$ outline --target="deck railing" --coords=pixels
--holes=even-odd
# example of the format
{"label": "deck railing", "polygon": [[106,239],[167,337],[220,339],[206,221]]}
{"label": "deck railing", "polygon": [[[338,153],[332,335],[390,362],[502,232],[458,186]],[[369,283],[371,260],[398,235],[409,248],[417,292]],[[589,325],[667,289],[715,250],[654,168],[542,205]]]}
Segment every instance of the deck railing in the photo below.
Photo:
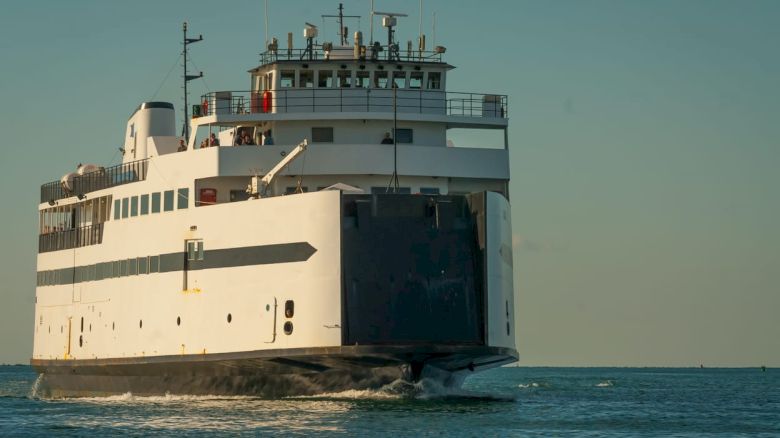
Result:
{"label": "deck railing", "polygon": [[41,193],[40,202],[50,202],[76,195],[80,195],[107,188],[144,180],[146,179],[148,163],[148,159],[143,159],[106,168],[102,168],[82,175],[75,176],[72,181],[70,191],[59,181],[54,181],[41,185]]}
{"label": "deck railing", "polygon": [[490,118],[508,118],[508,100],[506,95],[451,92],[431,90],[399,89],[395,90],[378,88],[289,88],[265,93],[248,91],[225,91],[208,93],[201,97],[201,104],[193,106],[193,116],[201,116],[229,114],[285,113],[320,112],[393,112],[395,106],[397,113],[411,113]]}
{"label": "deck railing", "polygon": [[103,229],[103,223],[93,225],[39,235],[39,253],[48,252],[94,245],[102,243]]}
{"label": "deck railing", "polygon": [[371,46],[366,47],[366,51],[362,56],[354,57],[354,47],[334,47],[327,55],[319,45],[311,51],[304,49],[289,49],[283,48],[273,51],[266,51],[260,54],[260,61],[263,65],[281,61],[332,61],[337,62],[342,61],[379,62],[408,62],[423,63],[427,62],[442,63],[443,51],[433,51],[403,50],[396,52],[389,50],[385,44],[380,51],[373,51]]}

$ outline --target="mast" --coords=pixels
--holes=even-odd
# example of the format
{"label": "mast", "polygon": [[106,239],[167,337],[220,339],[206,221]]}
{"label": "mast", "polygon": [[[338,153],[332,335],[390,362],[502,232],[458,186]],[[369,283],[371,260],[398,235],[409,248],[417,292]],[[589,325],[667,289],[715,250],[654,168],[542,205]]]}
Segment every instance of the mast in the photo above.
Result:
{"label": "mast", "polygon": [[203,72],[200,72],[199,75],[188,75],[187,68],[187,57],[188,51],[187,46],[192,43],[198,42],[203,40],[202,35],[197,38],[187,38],[187,30],[188,26],[186,20],[183,24],[183,55],[184,63],[183,61],[184,83],[184,117],[182,131],[182,137],[184,137],[186,143],[189,143],[189,127],[188,104],[188,90],[187,83],[191,80],[203,77]]}

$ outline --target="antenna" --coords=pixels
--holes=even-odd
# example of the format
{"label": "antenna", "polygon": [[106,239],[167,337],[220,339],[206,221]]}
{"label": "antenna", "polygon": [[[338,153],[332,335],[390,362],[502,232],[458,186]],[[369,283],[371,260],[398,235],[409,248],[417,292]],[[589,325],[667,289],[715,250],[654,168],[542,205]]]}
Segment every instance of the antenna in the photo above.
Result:
{"label": "antenna", "polygon": [[304,29],[304,36],[307,42],[305,51],[301,55],[301,60],[303,60],[308,53],[308,59],[313,61],[314,53],[314,38],[316,38],[318,34],[317,26],[308,22],[305,22],[306,27]]}
{"label": "antenna", "polygon": [[265,32],[265,42],[264,46],[267,47],[268,45],[268,0],[265,0],[264,5],[264,20],[265,24],[264,28]]}
{"label": "antenna", "polygon": [[340,37],[340,45],[343,46],[347,45],[347,37],[348,33],[347,28],[343,25],[344,18],[355,18],[359,19],[361,16],[353,15],[343,15],[343,4],[339,3],[338,11],[339,10],[338,15],[322,15],[323,20],[324,22],[324,18],[338,18],[339,29],[338,34]]}
{"label": "antenna", "polygon": [[201,34],[198,38],[187,38],[187,31],[188,25],[186,21],[183,24],[183,53],[184,61],[183,65],[184,73],[184,118],[183,122],[182,135],[184,138],[186,143],[189,143],[189,127],[188,104],[188,90],[187,83],[192,80],[203,77],[203,72],[201,72],[197,75],[188,75],[187,68],[187,54],[188,52],[187,45],[204,40]]}

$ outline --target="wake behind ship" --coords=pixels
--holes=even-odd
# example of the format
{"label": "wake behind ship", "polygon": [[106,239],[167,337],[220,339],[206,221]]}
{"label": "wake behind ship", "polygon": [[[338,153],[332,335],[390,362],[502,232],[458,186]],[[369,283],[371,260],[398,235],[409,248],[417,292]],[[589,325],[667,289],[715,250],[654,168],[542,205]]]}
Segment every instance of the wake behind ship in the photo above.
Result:
{"label": "wake behind ship", "polygon": [[[185,102],[183,136],[177,137],[173,104],[149,101],[139,105],[127,123],[122,164],[110,167],[88,164],[41,188],[33,366],[40,374],[38,395],[55,397],[121,394],[230,394],[272,397],[378,387],[398,379],[417,380],[427,375],[457,386],[465,375],[516,361],[512,261],[506,95],[446,92],[447,75],[454,67],[443,61],[443,46],[427,52],[422,34],[417,48],[401,49],[393,34],[398,14],[380,13],[389,40],[365,44],[359,31],[351,44],[339,9],[340,43],[317,42],[318,28],[306,24],[304,49],[280,47],[275,38],[250,74],[250,90],[207,93],[190,110]],[[448,129],[492,129],[504,131],[504,148],[448,146]],[[184,27],[184,47],[201,39],[188,38]]]}

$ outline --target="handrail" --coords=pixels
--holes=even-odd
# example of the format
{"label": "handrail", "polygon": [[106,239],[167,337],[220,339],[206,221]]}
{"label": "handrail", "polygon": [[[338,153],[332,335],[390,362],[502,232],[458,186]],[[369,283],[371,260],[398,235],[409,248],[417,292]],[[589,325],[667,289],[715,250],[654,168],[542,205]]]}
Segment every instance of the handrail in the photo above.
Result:
{"label": "handrail", "polygon": [[320,46],[315,46],[311,52],[306,49],[287,49],[283,48],[272,51],[265,51],[260,54],[260,64],[264,65],[280,61],[329,61],[340,62],[347,61],[376,62],[394,62],[443,63],[442,52],[434,51],[400,50],[396,53],[388,50],[388,46],[382,44],[380,51],[374,53],[371,46],[366,47],[366,52],[364,56],[354,57],[354,47],[334,47],[328,55]]}
{"label": "handrail", "polygon": [[99,190],[130,183],[145,180],[148,166],[148,159],[143,159],[106,168],[100,168],[94,171],[81,175],[75,176],[70,189],[65,188],[61,181],[54,181],[41,185],[41,191],[40,202],[50,202],[76,195],[80,195]]}
{"label": "handrail", "polygon": [[264,92],[252,91],[224,91],[207,93],[201,96],[201,105],[195,105],[195,114],[202,116],[218,114],[287,113],[295,112],[393,112],[393,101],[398,112],[406,113],[435,114],[454,116],[493,118],[508,118],[508,99],[507,95],[471,93],[418,89],[397,89],[393,98],[393,89],[353,87],[355,88],[288,88],[270,91],[270,96],[264,97]]}
{"label": "handrail", "polygon": [[99,223],[93,225],[81,227],[39,235],[39,253],[48,252],[81,247],[98,244],[102,243],[103,231],[103,223]]}

